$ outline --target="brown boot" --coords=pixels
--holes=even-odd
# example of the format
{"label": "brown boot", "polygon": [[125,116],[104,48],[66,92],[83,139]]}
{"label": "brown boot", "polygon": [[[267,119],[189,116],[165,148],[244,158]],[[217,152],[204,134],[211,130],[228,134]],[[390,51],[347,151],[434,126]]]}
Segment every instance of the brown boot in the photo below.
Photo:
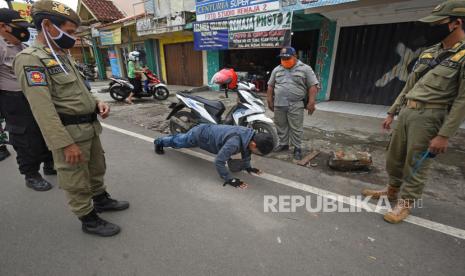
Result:
{"label": "brown boot", "polygon": [[410,212],[411,208],[412,210],[414,204],[414,200],[408,199],[399,199],[396,204],[394,208],[389,212],[384,215],[384,220],[390,223],[395,224],[399,223],[406,219],[409,216]]}
{"label": "brown boot", "polygon": [[387,185],[387,186],[380,190],[363,189],[362,194],[364,197],[370,196],[374,199],[378,199],[383,196],[387,196],[388,200],[391,201],[397,200],[398,196],[398,193],[400,189],[389,185]]}

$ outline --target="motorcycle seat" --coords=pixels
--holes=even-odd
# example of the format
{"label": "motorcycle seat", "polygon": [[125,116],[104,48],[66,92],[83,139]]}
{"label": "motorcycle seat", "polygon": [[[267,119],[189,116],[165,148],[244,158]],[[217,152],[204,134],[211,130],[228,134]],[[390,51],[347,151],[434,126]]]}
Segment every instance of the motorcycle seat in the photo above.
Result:
{"label": "motorcycle seat", "polygon": [[225,108],[224,104],[220,101],[210,100],[203,98],[199,96],[196,96],[183,93],[178,93],[185,97],[189,98],[202,103],[205,105],[205,109],[213,116],[219,121],[217,122],[221,121],[221,115],[225,112]]}

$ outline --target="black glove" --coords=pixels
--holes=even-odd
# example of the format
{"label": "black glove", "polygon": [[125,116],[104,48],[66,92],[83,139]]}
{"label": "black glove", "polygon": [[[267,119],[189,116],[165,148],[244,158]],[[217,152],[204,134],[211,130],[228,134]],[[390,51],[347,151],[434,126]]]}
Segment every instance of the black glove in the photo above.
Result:
{"label": "black glove", "polygon": [[238,187],[242,184],[244,183],[239,179],[237,178],[234,178],[227,181],[223,184],[223,186],[230,185],[237,188]]}
{"label": "black glove", "polygon": [[255,174],[259,174],[260,172],[260,170],[259,169],[250,167],[251,168],[247,168],[246,170],[249,174],[253,173]]}

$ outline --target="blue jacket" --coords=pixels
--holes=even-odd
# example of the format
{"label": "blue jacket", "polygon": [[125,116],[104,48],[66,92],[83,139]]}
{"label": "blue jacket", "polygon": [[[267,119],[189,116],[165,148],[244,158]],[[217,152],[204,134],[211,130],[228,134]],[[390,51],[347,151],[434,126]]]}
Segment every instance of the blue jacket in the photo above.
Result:
{"label": "blue jacket", "polygon": [[202,124],[192,129],[192,138],[196,140],[198,146],[202,149],[214,154],[217,154],[215,161],[216,168],[219,174],[225,181],[230,181],[232,177],[224,164],[235,154],[242,153],[242,160],[245,162],[244,169],[250,168],[251,153],[248,146],[254,135],[254,130],[252,129],[239,126],[203,124]]}

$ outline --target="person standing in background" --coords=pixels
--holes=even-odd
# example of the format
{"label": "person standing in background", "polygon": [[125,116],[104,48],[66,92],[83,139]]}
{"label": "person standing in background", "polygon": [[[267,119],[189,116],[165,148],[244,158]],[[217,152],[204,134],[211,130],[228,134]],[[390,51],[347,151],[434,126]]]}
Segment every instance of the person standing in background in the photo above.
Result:
{"label": "person standing in background", "polygon": [[302,160],[302,141],[303,131],[304,109],[307,109],[309,114],[313,114],[315,110],[316,98],[319,82],[312,68],[297,59],[295,48],[287,47],[282,49],[279,56],[281,60],[281,65],[277,66],[272,72],[268,83],[267,98],[269,109],[275,113],[274,119],[280,141],[276,151],[285,151],[289,150],[289,143],[294,146],[294,160]]}
{"label": "person standing in background", "polygon": [[40,130],[34,118],[27,100],[23,93],[20,85],[14,73],[12,65],[16,54],[26,47],[21,43],[28,41],[30,35],[27,27],[33,26],[25,20],[21,18],[19,12],[4,8],[0,10],[0,110],[6,121],[6,129],[9,133],[10,138],[9,142],[13,147],[17,154],[17,162],[19,166],[20,173],[25,175],[26,182],[26,186],[36,191],[46,191],[51,189],[52,185],[42,177],[39,171],[41,163],[45,163],[43,171],[45,175],[54,175],[56,172],[53,167],[53,160],[52,155],[47,147]]}

